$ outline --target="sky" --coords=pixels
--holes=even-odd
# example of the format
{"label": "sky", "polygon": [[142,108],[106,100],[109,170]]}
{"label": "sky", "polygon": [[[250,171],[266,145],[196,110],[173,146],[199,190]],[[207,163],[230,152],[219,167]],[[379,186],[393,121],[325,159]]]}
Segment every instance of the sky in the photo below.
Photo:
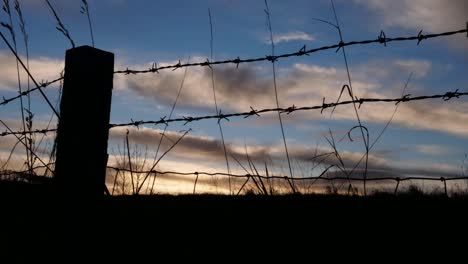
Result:
{"label": "sky", "polygon": [[[88,0],[95,42],[95,47],[115,54],[115,70],[150,68],[155,62],[159,66],[176,64],[177,62],[255,58],[271,55],[271,44],[264,1],[228,0],[171,1],[129,0]],[[456,177],[464,175],[468,142],[468,103],[464,97],[445,102],[441,99],[399,104],[387,103],[362,105],[358,111],[361,122],[368,129],[370,143],[375,143],[369,153],[368,177]],[[418,45],[413,41],[345,47],[354,95],[360,98],[397,98],[403,94],[420,95],[442,94],[449,91],[467,92],[468,40],[466,34],[425,40]],[[169,114],[178,92],[182,88],[172,117],[216,115],[211,69],[206,67],[191,67],[182,69],[162,71],[158,74],[114,75],[111,123],[125,123],[134,120],[157,120]],[[350,130],[358,124],[354,108],[350,105],[322,111],[305,111],[282,115],[286,143],[294,177],[314,177],[333,165],[326,175],[335,176],[351,170],[366,152],[360,129]],[[335,0],[336,13],[344,41],[375,39],[383,29],[387,37],[414,36],[421,30],[426,34],[465,29],[468,18],[468,0]],[[343,53],[329,50],[305,56],[281,59],[274,63],[278,99],[280,107],[321,105],[324,97],[328,103],[336,101],[348,79]],[[245,153],[264,174],[266,166],[274,174],[291,176],[280,125],[276,112],[248,118],[239,117],[220,121],[231,172],[244,174],[251,169]],[[309,49],[338,43],[340,39],[337,28],[319,20],[337,23],[329,0],[294,0],[288,1],[268,0],[275,55],[299,51],[304,45]],[[188,123],[171,123],[168,127],[157,158],[190,128],[190,132],[157,164],[157,170],[187,172],[228,172],[217,119]],[[217,107],[225,114],[276,107],[272,62],[212,66]],[[21,0],[21,4],[29,38],[30,71],[37,80],[43,81],[57,79],[64,67],[64,56],[71,43],[56,29],[56,21],[43,0]],[[110,129],[109,166],[124,163],[124,142],[128,130],[134,166],[148,169],[151,165],[165,125],[119,128]],[[80,12],[81,0],[50,0],[77,46],[92,44],[87,17]],[[0,97],[9,98],[18,94],[16,62],[4,43],[0,43]],[[16,138],[0,137],[0,164],[3,168],[24,169],[25,147],[15,146]],[[34,114],[33,129],[52,128],[58,123],[38,92],[31,95],[31,110]],[[192,192],[195,177],[161,176],[156,182],[157,192]],[[16,130],[21,130],[20,106],[17,101],[0,107],[0,119]],[[229,192],[226,179],[200,178],[199,187],[201,192]],[[39,144],[41,136],[36,136],[38,155],[48,156],[54,135],[50,134]],[[25,59],[25,49],[11,1],[14,27],[17,33],[19,54]],[[53,102],[58,102],[59,84],[46,88],[46,93]],[[360,163],[352,177],[363,177],[364,163]],[[231,192],[237,192],[243,181],[232,182]],[[332,136],[343,164],[333,153]],[[8,22],[8,16],[2,11],[0,17],[1,22]],[[115,174],[110,173],[107,182],[111,187]],[[27,81],[26,74],[21,70],[23,87]],[[344,91],[342,99],[347,101],[350,97]],[[211,28],[213,33],[211,54]]]}

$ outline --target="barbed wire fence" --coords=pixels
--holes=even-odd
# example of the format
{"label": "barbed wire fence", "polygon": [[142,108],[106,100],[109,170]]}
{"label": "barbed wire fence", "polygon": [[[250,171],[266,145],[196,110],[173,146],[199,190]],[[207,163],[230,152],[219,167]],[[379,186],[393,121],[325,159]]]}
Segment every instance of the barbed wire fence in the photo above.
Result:
{"label": "barbed wire fence", "polygon": [[[197,182],[199,176],[207,176],[211,177],[220,176],[228,178],[245,179],[245,181],[237,192],[238,196],[244,189],[244,188],[249,181],[255,182],[259,192],[266,195],[274,194],[267,191],[256,182],[278,180],[285,181],[308,182],[312,185],[319,181],[329,182],[340,181],[354,181],[358,182],[363,181],[362,177],[325,176],[326,173],[332,166],[317,176],[305,177],[296,177],[272,175],[250,174],[251,173],[240,174],[217,172],[205,172],[201,171],[189,172],[172,171],[146,170],[141,171],[112,166],[107,166],[107,169],[114,171],[118,174],[122,172],[138,174],[150,174],[154,176],[158,175],[181,176],[190,176],[194,177],[194,195],[196,192]],[[395,182],[394,195],[399,191],[401,187],[400,183],[411,181],[424,181],[441,182],[444,187],[444,194],[448,196],[449,192],[446,184],[449,182],[464,180],[468,180],[468,176],[452,177],[441,177],[437,178],[433,177],[426,177],[421,176],[417,177],[370,177],[366,179],[371,182]],[[21,171],[6,170],[0,172],[0,180],[21,181],[29,181],[32,179],[41,182],[47,181],[43,176],[29,175],[29,169]],[[33,170],[45,169],[55,164],[51,163],[40,166],[35,166]]]}
{"label": "barbed wire fence", "polygon": [[[256,109],[252,105],[248,111],[223,114],[220,109],[216,115],[196,116],[184,116],[180,118],[170,118],[162,117],[158,120],[144,120],[110,124],[109,129],[132,126],[137,127],[148,125],[166,125],[177,122],[187,125],[194,122],[205,120],[217,120],[218,124],[223,120],[228,121],[232,118],[254,118],[266,113],[276,113],[280,116],[284,114],[288,115],[296,112],[317,110],[322,113],[325,109],[354,104],[360,108],[363,104],[380,103],[393,103],[397,104],[425,100],[441,99],[446,103],[455,98],[460,98],[468,95],[468,92],[461,92],[459,88],[445,93],[438,94],[414,96],[407,94],[401,97],[391,98],[360,98],[356,96],[351,100],[332,102],[327,103],[324,97],[321,105],[280,107],[261,109]],[[237,58],[217,61],[211,61],[207,58],[204,62],[183,63],[179,60],[177,64],[159,66],[155,61],[149,69],[134,69],[116,70],[114,74],[136,75],[141,74],[157,74],[165,70],[176,70],[189,67],[210,67],[226,64],[235,65],[237,69],[242,63],[267,62],[273,63],[279,60],[294,57],[308,56],[322,51],[331,50],[339,51],[345,47],[360,45],[380,44],[386,47],[393,42],[403,42],[416,41],[416,46],[425,40],[462,34],[468,34],[468,23],[467,28],[454,31],[450,31],[434,34],[423,34],[422,29],[417,35],[402,37],[387,37],[384,31],[381,31],[377,38],[364,40],[346,42],[342,41],[335,44],[309,49],[304,45],[299,51],[277,55],[268,55],[261,57],[246,59]],[[326,173],[332,166],[324,170],[320,176],[310,177],[276,176],[262,175],[258,173],[236,174],[232,173],[184,172],[159,171],[155,170],[145,171],[131,171],[123,168],[107,167],[117,173],[116,177],[122,172],[141,173],[159,175],[195,176],[194,187],[194,194],[197,186],[198,177],[202,175],[209,176],[220,176],[230,178],[246,179],[236,194],[240,194],[248,182],[253,182],[260,193],[273,194],[267,190],[263,181],[282,180],[289,182],[304,181],[363,181],[363,178],[349,177],[327,177]],[[13,50],[2,33],[2,37],[26,71],[36,87],[22,92],[16,96],[9,98],[1,98],[0,107],[10,104],[36,91],[40,92],[58,118],[59,115],[43,92],[44,89],[62,81],[64,77],[62,72],[58,78],[50,81],[37,82],[16,53]],[[366,181],[396,181],[395,194],[397,192],[401,182],[415,180],[439,181],[444,184],[445,195],[448,195],[447,182],[461,180],[468,180],[467,176],[453,178],[443,177],[438,178],[430,177],[367,177]],[[56,128],[50,129],[39,129],[27,131],[7,131],[0,133],[0,137],[14,136],[18,137],[27,135],[40,134],[46,135],[57,132]],[[2,179],[15,175],[25,175],[26,171],[5,171],[0,173]],[[51,167],[51,162],[42,166],[34,167],[32,171]],[[344,85],[342,90],[346,89]]]}

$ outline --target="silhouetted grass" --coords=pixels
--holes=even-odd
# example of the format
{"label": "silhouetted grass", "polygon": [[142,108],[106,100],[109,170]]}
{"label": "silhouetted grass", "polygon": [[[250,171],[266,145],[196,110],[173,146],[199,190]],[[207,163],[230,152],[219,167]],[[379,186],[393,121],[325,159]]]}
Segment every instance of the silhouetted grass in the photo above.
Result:
{"label": "silhouetted grass", "polygon": [[[180,254],[194,258],[209,258],[214,254],[224,252],[230,244],[229,251],[231,257],[243,257],[246,250],[274,249],[274,256],[289,255],[309,256],[317,243],[341,252],[341,246],[352,247],[347,240],[366,239],[387,250],[392,248],[379,242],[394,237],[398,238],[398,250],[405,247],[404,242],[412,243],[427,238],[433,243],[438,244],[434,234],[441,234],[446,238],[454,234],[461,238],[467,218],[464,211],[468,200],[468,195],[449,198],[442,196],[411,193],[395,196],[382,193],[366,196],[320,195],[243,195],[239,196],[225,195],[194,195],[108,196],[96,201],[58,195],[51,185],[34,185],[0,182],[0,233],[0,242],[7,244],[0,251],[0,259],[11,254],[15,261],[1,263],[36,263],[40,260],[63,260],[62,254],[84,262],[98,256],[105,256],[106,260],[131,256],[133,263],[140,263],[141,258],[159,259],[170,250],[172,259]],[[134,254],[134,252],[145,252],[145,254]],[[400,238],[408,236],[409,241]],[[33,257],[33,261],[26,260]]]}

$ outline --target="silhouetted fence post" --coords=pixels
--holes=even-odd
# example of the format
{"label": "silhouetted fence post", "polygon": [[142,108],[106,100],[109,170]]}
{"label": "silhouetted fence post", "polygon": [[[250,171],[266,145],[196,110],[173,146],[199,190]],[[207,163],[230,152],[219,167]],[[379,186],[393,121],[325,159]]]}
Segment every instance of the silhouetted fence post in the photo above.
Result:
{"label": "silhouetted fence post", "polygon": [[113,87],[114,54],[96,49],[88,46],[77,47],[66,51],[64,84],[60,108],[60,118],[58,127],[56,165],[55,170],[55,181],[59,189],[64,192],[83,197],[98,197],[104,194],[106,169],[108,156],[107,152],[112,91]]}

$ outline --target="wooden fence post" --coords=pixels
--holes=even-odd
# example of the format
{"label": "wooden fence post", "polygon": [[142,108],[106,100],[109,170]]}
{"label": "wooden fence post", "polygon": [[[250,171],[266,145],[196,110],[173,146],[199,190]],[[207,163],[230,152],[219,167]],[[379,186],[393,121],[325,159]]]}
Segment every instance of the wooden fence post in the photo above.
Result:
{"label": "wooden fence post", "polygon": [[86,46],[71,49],[66,51],[64,84],[60,107],[60,118],[58,127],[55,175],[55,183],[61,192],[82,197],[102,197],[105,189],[105,179],[108,156],[107,152],[112,91],[113,87],[114,54]]}

